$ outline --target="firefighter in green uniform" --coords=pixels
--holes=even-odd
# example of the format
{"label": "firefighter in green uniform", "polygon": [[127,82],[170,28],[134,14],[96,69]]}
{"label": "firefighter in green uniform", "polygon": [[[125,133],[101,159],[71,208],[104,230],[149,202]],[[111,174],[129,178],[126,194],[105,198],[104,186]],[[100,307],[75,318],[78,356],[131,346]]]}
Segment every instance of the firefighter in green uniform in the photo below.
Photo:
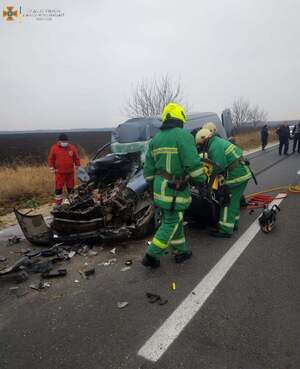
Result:
{"label": "firefighter in green uniform", "polygon": [[218,224],[218,230],[214,230],[210,232],[211,236],[228,238],[232,236],[233,231],[238,229],[238,226],[240,214],[240,201],[249,180],[252,176],[251,170],[243,158],[243,151],[237,146],[215,134],[213,131],[203,127],[196,135],[196,144],[206,144],[208,148],[208,158],[214,163],[217,168],[220,168],[224,177],[224,183],[229,191],[229,198],[228,205],[221,208],[220,218]]}
{"label": "firefighter in green uniform", "polygon": [[173,103],[169,103],[164,108],[162,114],[162,125],[160,130],[150,142],[146,155],[144,167],[144,176],[147,182],[153,190],[154,202],[161,210],[162,217],[160,226],[147,250],[144,258],[141,264],[154,268],[159,266],[161,256],[165,254],[168,247],[172,245],[175,255],[175,262],[180,263],[191,257],[192,253],[187,248],[184,234],[183,223],[184,212],[191,203],[191,193],[189,181],[195,184],[204,182],[206,178],[200,159],[197,153],[195,142],[193,136],[187,131],[182,128],[186,120],[184,110],[180,105]]}

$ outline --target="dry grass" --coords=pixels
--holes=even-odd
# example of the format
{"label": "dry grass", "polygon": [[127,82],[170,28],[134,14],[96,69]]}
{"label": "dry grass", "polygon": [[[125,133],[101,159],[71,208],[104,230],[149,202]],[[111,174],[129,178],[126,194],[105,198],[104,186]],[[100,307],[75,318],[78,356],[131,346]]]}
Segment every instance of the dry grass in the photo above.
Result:
{"label": "dry grass", "polygon": [[16,168],[0,168],[0,180],[1,184],[0,205],[0,215],[3,215],[16,206],[29,207],[34,207],[49,201],[53,198],[54,178],[45,165],[43,166],[36,166],[32,167],[28,166],[20,166]]}
{"label": "dry grass", "polygon": [[[261,146],[260,133],[260,131],[250,131],[248,132],[242,132],[235,135],[236,143],[244,150],[254,149]],[[268,142],[270,143],[278,141],[278,137],[276,134],[276,129],[269,129],[269,137]]]}
{"label": "dry grass", "polygon": [[[23,166],[11,167],[0,167],[0,181],[1,185],[0,202],[0,215],[4,215],[11,211],[14,207],[29,208],[34,208],[43,204],[48,203],[53,201],[54,183],[54,175],[51,173],[46,165],[32,166],[21,165]],[[86,164],[89,158],[85,157],[82,160],[82,165]]]}

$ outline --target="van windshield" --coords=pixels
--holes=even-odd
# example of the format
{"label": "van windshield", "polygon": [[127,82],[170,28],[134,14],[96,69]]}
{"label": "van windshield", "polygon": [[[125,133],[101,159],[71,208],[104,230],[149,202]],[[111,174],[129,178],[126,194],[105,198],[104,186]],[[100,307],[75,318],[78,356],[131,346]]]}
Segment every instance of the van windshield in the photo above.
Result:
{"label": "van windshield", "polygon": [[161,125],[161,120],[158,118],[148,117],[150,118],[137,118],[131,119],[119,125],[112,134],[112,143],[116,142],[121,143],[126,143],[141,142],[150,140],[158,131]]}

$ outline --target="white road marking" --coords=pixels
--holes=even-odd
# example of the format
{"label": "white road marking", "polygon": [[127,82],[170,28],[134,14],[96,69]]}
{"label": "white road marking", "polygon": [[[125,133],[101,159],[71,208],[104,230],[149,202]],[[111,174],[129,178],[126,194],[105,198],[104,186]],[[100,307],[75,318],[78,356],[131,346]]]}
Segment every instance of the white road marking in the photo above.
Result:
{"label": "white road marking", "polygon": [[[152,336],[148,340],[141,348],[138,352],[138,355],[143,357],[148,360],[155,362],[166,352],[169,347],[204,304],[227,273],[243,252],[254,238],[259,231],[260,227],[257,218],[243,235],[239,238],[221,259],[199,283],[193,290],[170,316]],[[279,205],[283,199],[276,199],[270,205]],[[283,194],[278,194],[278,198]]]}

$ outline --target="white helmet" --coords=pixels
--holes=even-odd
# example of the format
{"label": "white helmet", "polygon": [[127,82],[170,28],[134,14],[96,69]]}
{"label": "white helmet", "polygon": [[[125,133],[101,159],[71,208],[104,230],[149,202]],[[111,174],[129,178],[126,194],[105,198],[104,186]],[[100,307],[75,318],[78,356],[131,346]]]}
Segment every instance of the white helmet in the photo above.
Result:
{"label": "white helmet", "polygon": [[202,128],[208,129],[212,134],[215,134],[217,132],[217,128],[215,124],[212,122],[207,122],[209,123],[205,123]]}
{"label": "white helmet", "polygon": [[212,132],[209,130],[205,128],[203,128],[199,130],[196,135],[196,144],[203,144],[205,140],[211,137],[212,136]]}

